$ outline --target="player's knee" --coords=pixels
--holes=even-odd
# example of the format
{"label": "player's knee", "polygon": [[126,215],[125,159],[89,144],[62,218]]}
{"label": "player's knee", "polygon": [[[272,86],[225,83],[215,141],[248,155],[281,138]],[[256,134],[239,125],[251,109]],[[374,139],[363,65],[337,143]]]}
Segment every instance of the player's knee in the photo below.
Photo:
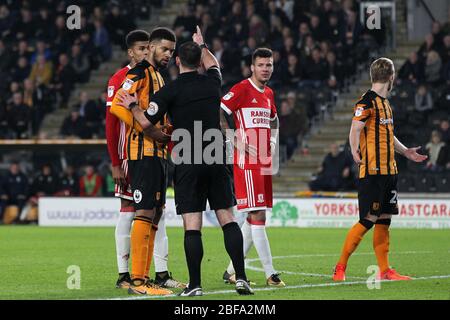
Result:
{"label": "player's knee", "polygon": [[369,220],[366,218],[362,219],[361,220],[360,218],[359,223],[362,225],[367,229],[369,230],[370,229],[373,227],[374,223],[373,221]]}
{"label": "player's knee", "polygon": [[136,215],[136,217],[144,217],[148,219],[153,221],[155,217],[155,209],[151,209],[153,210],[137,210]]}
{"label": "player's knee", "polygon": [[391,219],[378,219],[376,222],[376,224],[390,226],[391,222]]}
{"label": "player's knee", "polygon": [[262,210],[261,211],[257,211],[249,213],[249,217],[251,222],[250,223],[254,222],[252,221],[260,222],[264,222],[265,224],[266,218],[266,212]]}

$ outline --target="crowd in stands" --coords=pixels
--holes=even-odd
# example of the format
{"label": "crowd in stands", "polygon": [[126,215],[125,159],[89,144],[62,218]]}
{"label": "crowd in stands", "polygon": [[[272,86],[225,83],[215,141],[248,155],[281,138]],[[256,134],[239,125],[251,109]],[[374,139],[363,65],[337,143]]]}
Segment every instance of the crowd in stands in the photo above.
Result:
{"label": "crowd in stands", "polygon": [[[51,164],[46,164],[42,165],[41,170],[35,174],[30,176],[22,170],[19,162],[12,162],[7,172],[0,176],[0,224],[2,220],[2,215],[6,207],[11,206],[17,206],[19,213],[28,205],[36,205],[39,197],[46,196],[76,196],[89,197],[114,196],[114,181],[110,171],[105,165],[98,170],[94,163],[89,163],[77,170],[74,166],[68,165],[58,174]],[[20,222],[20,213],[18,214],[14,222]]]}
{"label": "crowd in stands", "polygon": [[[51,0],[41,1],[23,0],[17,1],[7,0],[0,2],[0,82],[0,138],[23,139],[37,136],[43,119],[45,115],[59,108],[66,108],[71,93],[77,83],[85,83],[89,81],[91,71],[97,69],[101,63],[110,59],[112,52],[112,45],[119,45],[125,48],[124,37],[128,32],[136,27],[135,22],[136,18],[149,18],[150,3],[161,1],[149,0],[128,1],[122,0],[101,0],[97,1],[81,0],[73,2],[62,0]],[[81,9],[80,29],[69,29],[66,25],[66,21],[70,15],[66,13],[67,7],[76,3]],[[80,136],[90,137],[89,129]],[[87,124],[93,119],[86,119]],[[85,117],[80,113],[81,118]]]}

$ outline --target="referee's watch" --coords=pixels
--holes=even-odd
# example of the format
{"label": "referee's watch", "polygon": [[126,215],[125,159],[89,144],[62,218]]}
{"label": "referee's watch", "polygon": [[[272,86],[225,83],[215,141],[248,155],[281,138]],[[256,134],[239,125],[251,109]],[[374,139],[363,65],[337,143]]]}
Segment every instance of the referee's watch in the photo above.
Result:
{"label": "referee's watch", "polygon": [[209,49],[206,43],[204,43],[200,45],[200,48],[203,49],[204,48]]}

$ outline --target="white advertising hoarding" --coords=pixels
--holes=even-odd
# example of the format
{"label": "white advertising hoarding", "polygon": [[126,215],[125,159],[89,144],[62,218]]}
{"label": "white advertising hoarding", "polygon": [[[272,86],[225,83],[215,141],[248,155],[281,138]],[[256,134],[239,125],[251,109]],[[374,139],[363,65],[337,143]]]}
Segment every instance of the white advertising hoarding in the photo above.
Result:
{"label": "white advertising hoarding", "polygon": [[[314,227],[321,228],[348,227],[354,224],[359,218],[357,199],[316,198],[312,199],[287,199],[274,199],[273,211],[267,211],[267,225],[278,227]],[[112,198],[40,198],[39,203],[39,225],[44,226],[115,226],[119,214],[120,200]],[[450,199],[439,200],[435,199],[417,200],[406,199],[399,201],[399,215],[393,217],[392,226],[399,228],[432,228],[437,229],[450,228]],[[167,199],[165,214],[166,225],[182,227],[182,216],[176,215],[174,199]],[[206,211],[204,215],[203,226],[207,227],[219,225],[213,211]],[[244,214],[236,213],[237,220],[241,222],[246,218]]]}

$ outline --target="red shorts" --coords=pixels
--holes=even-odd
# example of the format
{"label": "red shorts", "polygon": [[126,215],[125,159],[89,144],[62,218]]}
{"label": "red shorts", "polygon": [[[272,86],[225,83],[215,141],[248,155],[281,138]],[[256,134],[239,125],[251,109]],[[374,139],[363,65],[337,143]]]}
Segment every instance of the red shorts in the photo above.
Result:
{"label": "red shorts", "polygon": [[260,210],[265,210],[272,207],[273,198],[272,189],[272,175],[263,175],[260,173],[260,169],[252,170],[241,169],[238,165],[234,165],[234,182],[237,201],[237,207],[239,211],[244,212]]}
{"label": "red shorts", "polygon": [[129,181],[128,170],[128,164],[126,159],[122,161],[122,168],[126,177],[127,185],[124,191],[123,188],[119,185],[115,184],[115,197],[116,197],[128,200],[133,201],[133,195],[131,185]]}

